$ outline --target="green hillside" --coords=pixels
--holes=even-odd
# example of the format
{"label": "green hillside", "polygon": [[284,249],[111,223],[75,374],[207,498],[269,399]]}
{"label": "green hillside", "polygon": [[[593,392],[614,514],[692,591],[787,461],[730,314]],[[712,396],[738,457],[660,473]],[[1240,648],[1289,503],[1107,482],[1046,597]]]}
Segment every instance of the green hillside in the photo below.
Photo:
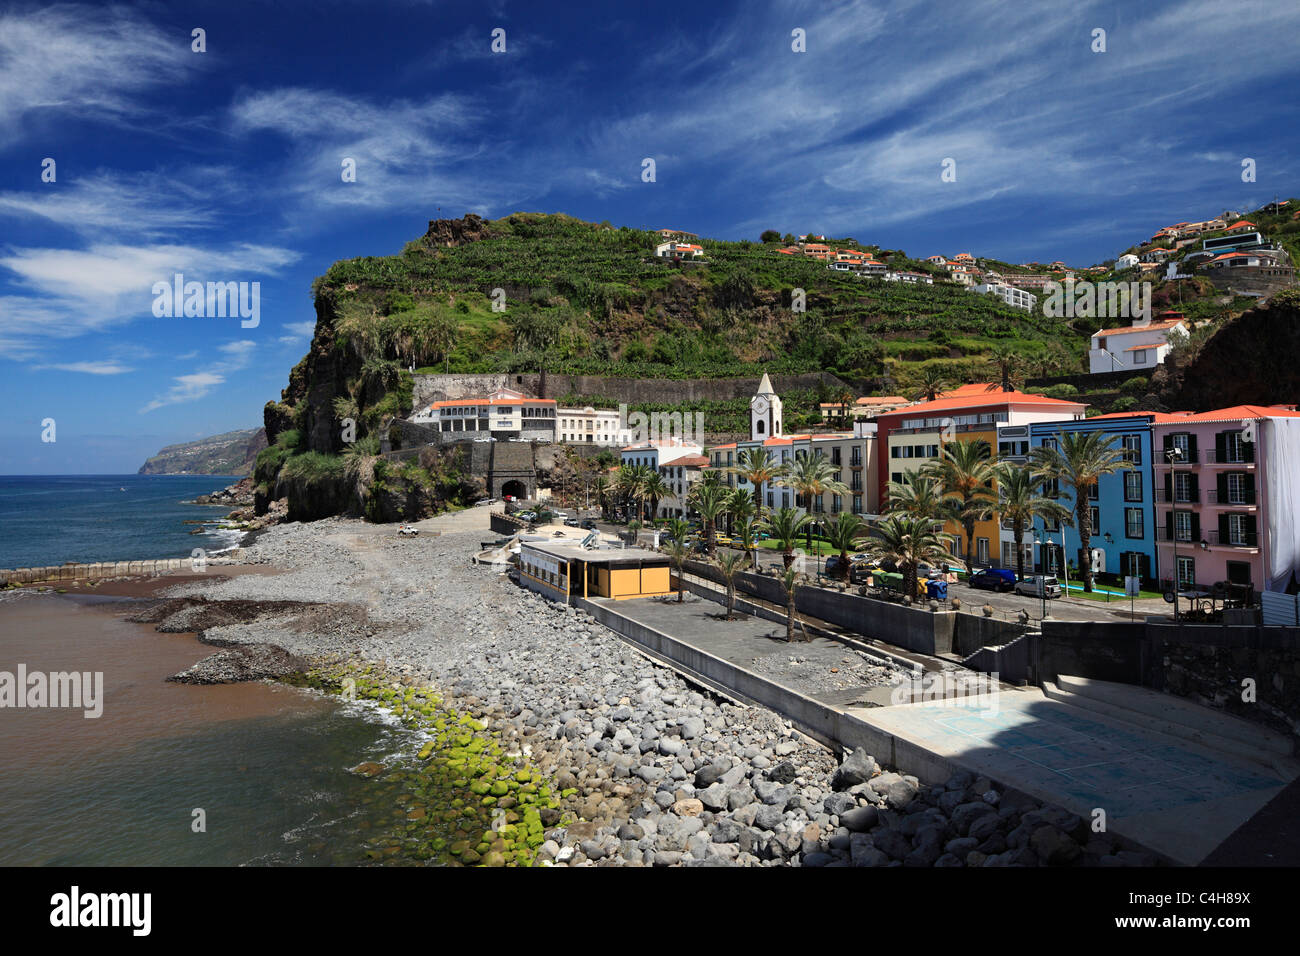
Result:
{"label": "green hillside", "polygon": [[[340,261],[316,282],[315,292],[337,317],[336,335],[358,350],[430,371],[475,372],[538,370],[579,374],[669,378],[702,378],[774,372],[831,371],[859,385],[908,385],[924,363],[944,365],[952,378],[965,380],[984,369],[984,357],[998,343],[1018,345],[1040,373],[1075,371],[1086,346],[1085,334],[1064,321],[1026,313],[943,282],[932,286],[891,283],[832,272],[820,261],[777,253],[778,243],[702,241],[706,263],[678,265],[653,258],[658,233],[584,222],[564,215],[516,214],[497,220],[440,220],[398,255]],[[930,273],[929,265],[866,245],[894,269]],[[791,309],[795,288],[806,291],[806,312]],[[504,290],[505,312],[493,311],[492,289]]]}

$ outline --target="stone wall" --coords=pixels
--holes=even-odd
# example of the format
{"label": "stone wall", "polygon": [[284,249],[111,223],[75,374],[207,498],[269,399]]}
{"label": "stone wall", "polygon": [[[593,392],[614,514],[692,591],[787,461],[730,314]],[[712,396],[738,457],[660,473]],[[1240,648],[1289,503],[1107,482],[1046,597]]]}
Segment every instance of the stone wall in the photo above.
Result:
{"label": "stone wall", "polygon": [[[500,388],[511,388],[531,396],[563,400],[569,395],[600,397],[629,404],[644,403],[673,403],[708,400],[715,401],[752,397],[758,385],[757,377],[680,380],[546,374],[544,384],[539,373],[453,374],[415,375],[413,408],[418,409],[434,402],[481,396]],[[820,380],[833,388],[843,388],[845,383],[829,373],[818,372],[791,375],[773,374],[770,378],[777,392],[814,388]]]}
{"label": "stone wall", "polygon": [[[190,558],[170,558],[109,562],[103,562],[11,569],[0,569],[0,586],[43,583],[54,584],[77,581],[140,575],[154,575],[175,572],[199,572],[203,566],[195,566]],[[205,559],[204,565],[209,566],[236,563],[230,559],[211,557]]]}

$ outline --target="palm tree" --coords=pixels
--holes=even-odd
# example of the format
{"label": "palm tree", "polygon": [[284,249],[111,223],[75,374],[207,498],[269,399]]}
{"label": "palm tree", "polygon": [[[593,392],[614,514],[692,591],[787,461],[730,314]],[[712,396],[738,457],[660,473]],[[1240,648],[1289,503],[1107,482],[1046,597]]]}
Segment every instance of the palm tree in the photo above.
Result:
{"label": "palm tree", "polygon": [[727,500],[728,533],[732,533],[732,523],[733,519],[737,521],[745,519],[753,519],[756,515],[756,510],[752,498],[749,493],[743,489],[738,488],[728,491]]}
{"label": "palm tree", "polygon": [[742,552],[733,551],[717,557],[714,562],[723,577],[726,588],[726,620],[734,620],[734,613],[736,593],[736,577],[747,563],[747,556]]}
{"label": "palm tree", "polygon": [[1020,373],[1025,363],[1025,356],[1011,344],[999,343],[992,348],[989,355],[990,364],[997,372],[1003,392],[1012,391],[1012,379]]}
{"label": "palm tree", "polygon": [[743,551],[747,558],[752,561],[753,567],[757,570],[757,551],[754,541],[759,522],[755,517],[747,516],[736,519],[734,534],[740,538]]}
{"label": "palm tree", "polygon": [[855,402],[854,392],[846,387],[839,392],[836,399],[840,405],[841,409],[841,413],[840,417],[844,421],[848,420],[849,409]]}
{"label": "palm tree", "polygon": [[763,508],[761,497],[763,484],[775,481],[781,473],[780,465],[772,459],[765,447],[755,446],[741,451],[737,458],[737,464],[728,470],[751,484],[756,514],[761,515]]}
{"label": "palm tree", "polygon": [[786,606],[787,642],[792,644],[795,640],[795,618],[797,590],[806,577],[795,568],[787,566],[778,579],[783,588],[786,599]]}
{"label": "palm tree", "polygon": [[941,458],[927,467],[943,492],[942,501],[947,516],[961,524],[966,538],[966,565],[968,574],[973,573],[974,541],[976,522],[990,517],[997,500],[992,485],[994,475],[990,445],[985,439],[957,441],[945,444]]}
{"label": "palm tree", "polygon": [[900,514],[891,514],[871,529],[867,543],[867,551],[875,557],[892,560],[901,568],[903,576],[903,593],[914,597],[917,587],[917,566],[921,563],[935,564],[944,562],[957,563],[958,559],[949,550],[950,535],[941,532],[941,522],[936,519]]}
{"label": "palm tree", "polygon": [[939,394],[951,388],[951,383],[941,366],[932,364],[927,364],[922,366],[915,380],[915,395],[928,401],[935,401]]}
{"label": "palm tree", "polygon": [[658,514],[658,507],[661,500],[671,497],[674,493],[674,489],[661,473],[655,470],[644,476],[641,489],[642,496],[648,500],[650,505],[650,517],[653,521]]}
{"label": "palm tree", "polygon": [[[806,509],[810,514],[813,510],[813,498],[819,499],[826,493],[845,495],[849,490],[847,485],[837,479],[839,472],[822,453],[802,454],[787,462],[778,481],[783,485],[795,491],[797,497],[803,496]],[[806,526],[807,547],[811,548],[812,521]]]}
{"label": "palm tree", "polygon": [[839,553],[840,563],[837,568],[837,575],[848,581],[848,551],[856,550],[867,524],[860,516],[843,511],[827,529],[826,536],[832,548]]}
{"label": "palm tree", "polygon": [[1126,466],[1126,459],[1116,446],[1117,436],[1106,436],[1100,431],[1061,432],[1059,439],[1060,447],[1038,446],[1031,450],[1031,471],[1036,479],[1047,482],[1063,482],[1074,496],[1074,513],[1080,539],[1080,565],[1085,592],[1091,592],[1093,582],[1090,555],[1092,528],[1089,492],[1098,482],[1099,476],[1117,471]]}
{"label": "palm tree", "polygon": [[1010,521],[1015,545],[1017,566],[1017,577],[1023,579],[1024,573],[1023,540],[1026,530],[1033,527],[1036,518],[1041,517],[1059,520],[1068,519],[1068,509],[1041,493],[1041,484],[1035,480],[1030,470],[1019,463],[1004,461],[995,465],[995,478],[999,493],[998,511],[1002,521]]}
{"label": "palm tree", "polygon": [[942,511],[942,491],[936,479],[923,469],[904,473],[900,482],[889,482],[887,486],[887,498],[889,510],[917,517],[936,518]]}
{"label": "palm tree", "polygon": [[678,603],[682,603],[685,588],[684,581],[684,564],[687,559],[688,554],[684,540],[684,536],[674,536],[671,542],[666,545],[664,549],[677,573],[678,581]]}
{"label": "palm tree", "polygon": [[611,484],[608,474],[600,473],[593,479],[592,488],[604,520],[609,520],[609,512]]}
{"label": "palm tree", "polygon": [[794,549],[801,533],[812,521],[810,516],[792,508],[784,507],[768,513],[763,523],[769,533],[779,544],[783,555],[783,564],[786,569],[790,568],[794,560]]}
{"label": "palm tree", "polygon": [[692,490],[694,506],[704,523],[706,547],[707,554],[711,557],[716,553],[715,535],[717,518],[726,512],[727,500],[727,488],[719,484],[709,484],[697,481]]}

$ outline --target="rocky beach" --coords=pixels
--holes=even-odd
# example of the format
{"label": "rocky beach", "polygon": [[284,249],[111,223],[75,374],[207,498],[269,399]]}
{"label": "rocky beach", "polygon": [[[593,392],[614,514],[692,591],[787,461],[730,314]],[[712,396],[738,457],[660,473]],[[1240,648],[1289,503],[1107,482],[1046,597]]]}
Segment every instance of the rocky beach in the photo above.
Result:
{"label": "rocky beach", "polygon": [[[1155,863],[1151,857],[1091,828],[1080,817],[960,772],[940,787],[923,786],[903,768],[882,767],[875,754],[839,754],[799,732],[775,712],[722,699],[648,658],[582,612],[547,601],[469,559],[489,533],[486,509],[476,508],[423,521],[419,538],[398,538],[392,527],[343,518],[267,528],[238,557],[248,564],[273,566],[278,572],[189,581],[162,591],[163,600],[139,616],[165,631],[194,631],[221,650],[175,678],[198,683],[282,677],[305,667],[335,683],[349,672],[373,675],[374,695],[404,711],[431,713],[430,700],[480,727],[494,749],[523,765],[522,780],[544,781],[539,821],[525,815],[518,783],[476,783],[462,767],[460,781],[507,825],[532,823],[532,839],[503,847],[491,833],[452,849],[462,862],[528,862],[549,865],[949,866],[1126,865]],[[800,658],[773,654],[763,669],[799,674]],[[901,679],[887,667],[870,667],[871,676],[884,683]]]}

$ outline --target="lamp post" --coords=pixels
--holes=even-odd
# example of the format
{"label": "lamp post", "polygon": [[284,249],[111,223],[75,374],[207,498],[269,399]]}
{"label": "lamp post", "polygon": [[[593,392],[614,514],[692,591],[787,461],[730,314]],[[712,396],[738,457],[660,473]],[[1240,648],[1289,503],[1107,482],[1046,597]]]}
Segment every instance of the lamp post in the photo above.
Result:
{"label": "lamp post", "polygon": [[1181,448],[1174,444],[1165,454],[1170,463],[1171,471],[1171,513],[1173,517],[1171,523],[1173,578],[1173,588],[1175,623],[1180,625],[1180,618],[1178,602],[1180,583],[1179,576],[1177,544],[1177,513],[1176,504],[1177,496],[1176,463],[1182,459],[1183,453]]}
{"label": "lamp post", "polygon": [[[1112,544],[1114,540],[1112,534],[1106,531],[1102,536],[1108,547]],[[1106,590],[1107,597],[1107,603],[1109,603],[1110,597],[1110,588]]]}
{"label": "lamp post", "polygon": [[[1040,589],[1041,610],[1040,617],[1040,621],[1046,617],[1046,600],[1045,595],[1046,591],[1045,578],[1045,574],[1041,573],[1037,577]],[[1044,557],[1042,545],[1043,535],[1036,526],[1031,532],[1035,542],[1039,545],[1040,561],[1040,571],[1046,571],[1046,563],[1043,559]]]}

